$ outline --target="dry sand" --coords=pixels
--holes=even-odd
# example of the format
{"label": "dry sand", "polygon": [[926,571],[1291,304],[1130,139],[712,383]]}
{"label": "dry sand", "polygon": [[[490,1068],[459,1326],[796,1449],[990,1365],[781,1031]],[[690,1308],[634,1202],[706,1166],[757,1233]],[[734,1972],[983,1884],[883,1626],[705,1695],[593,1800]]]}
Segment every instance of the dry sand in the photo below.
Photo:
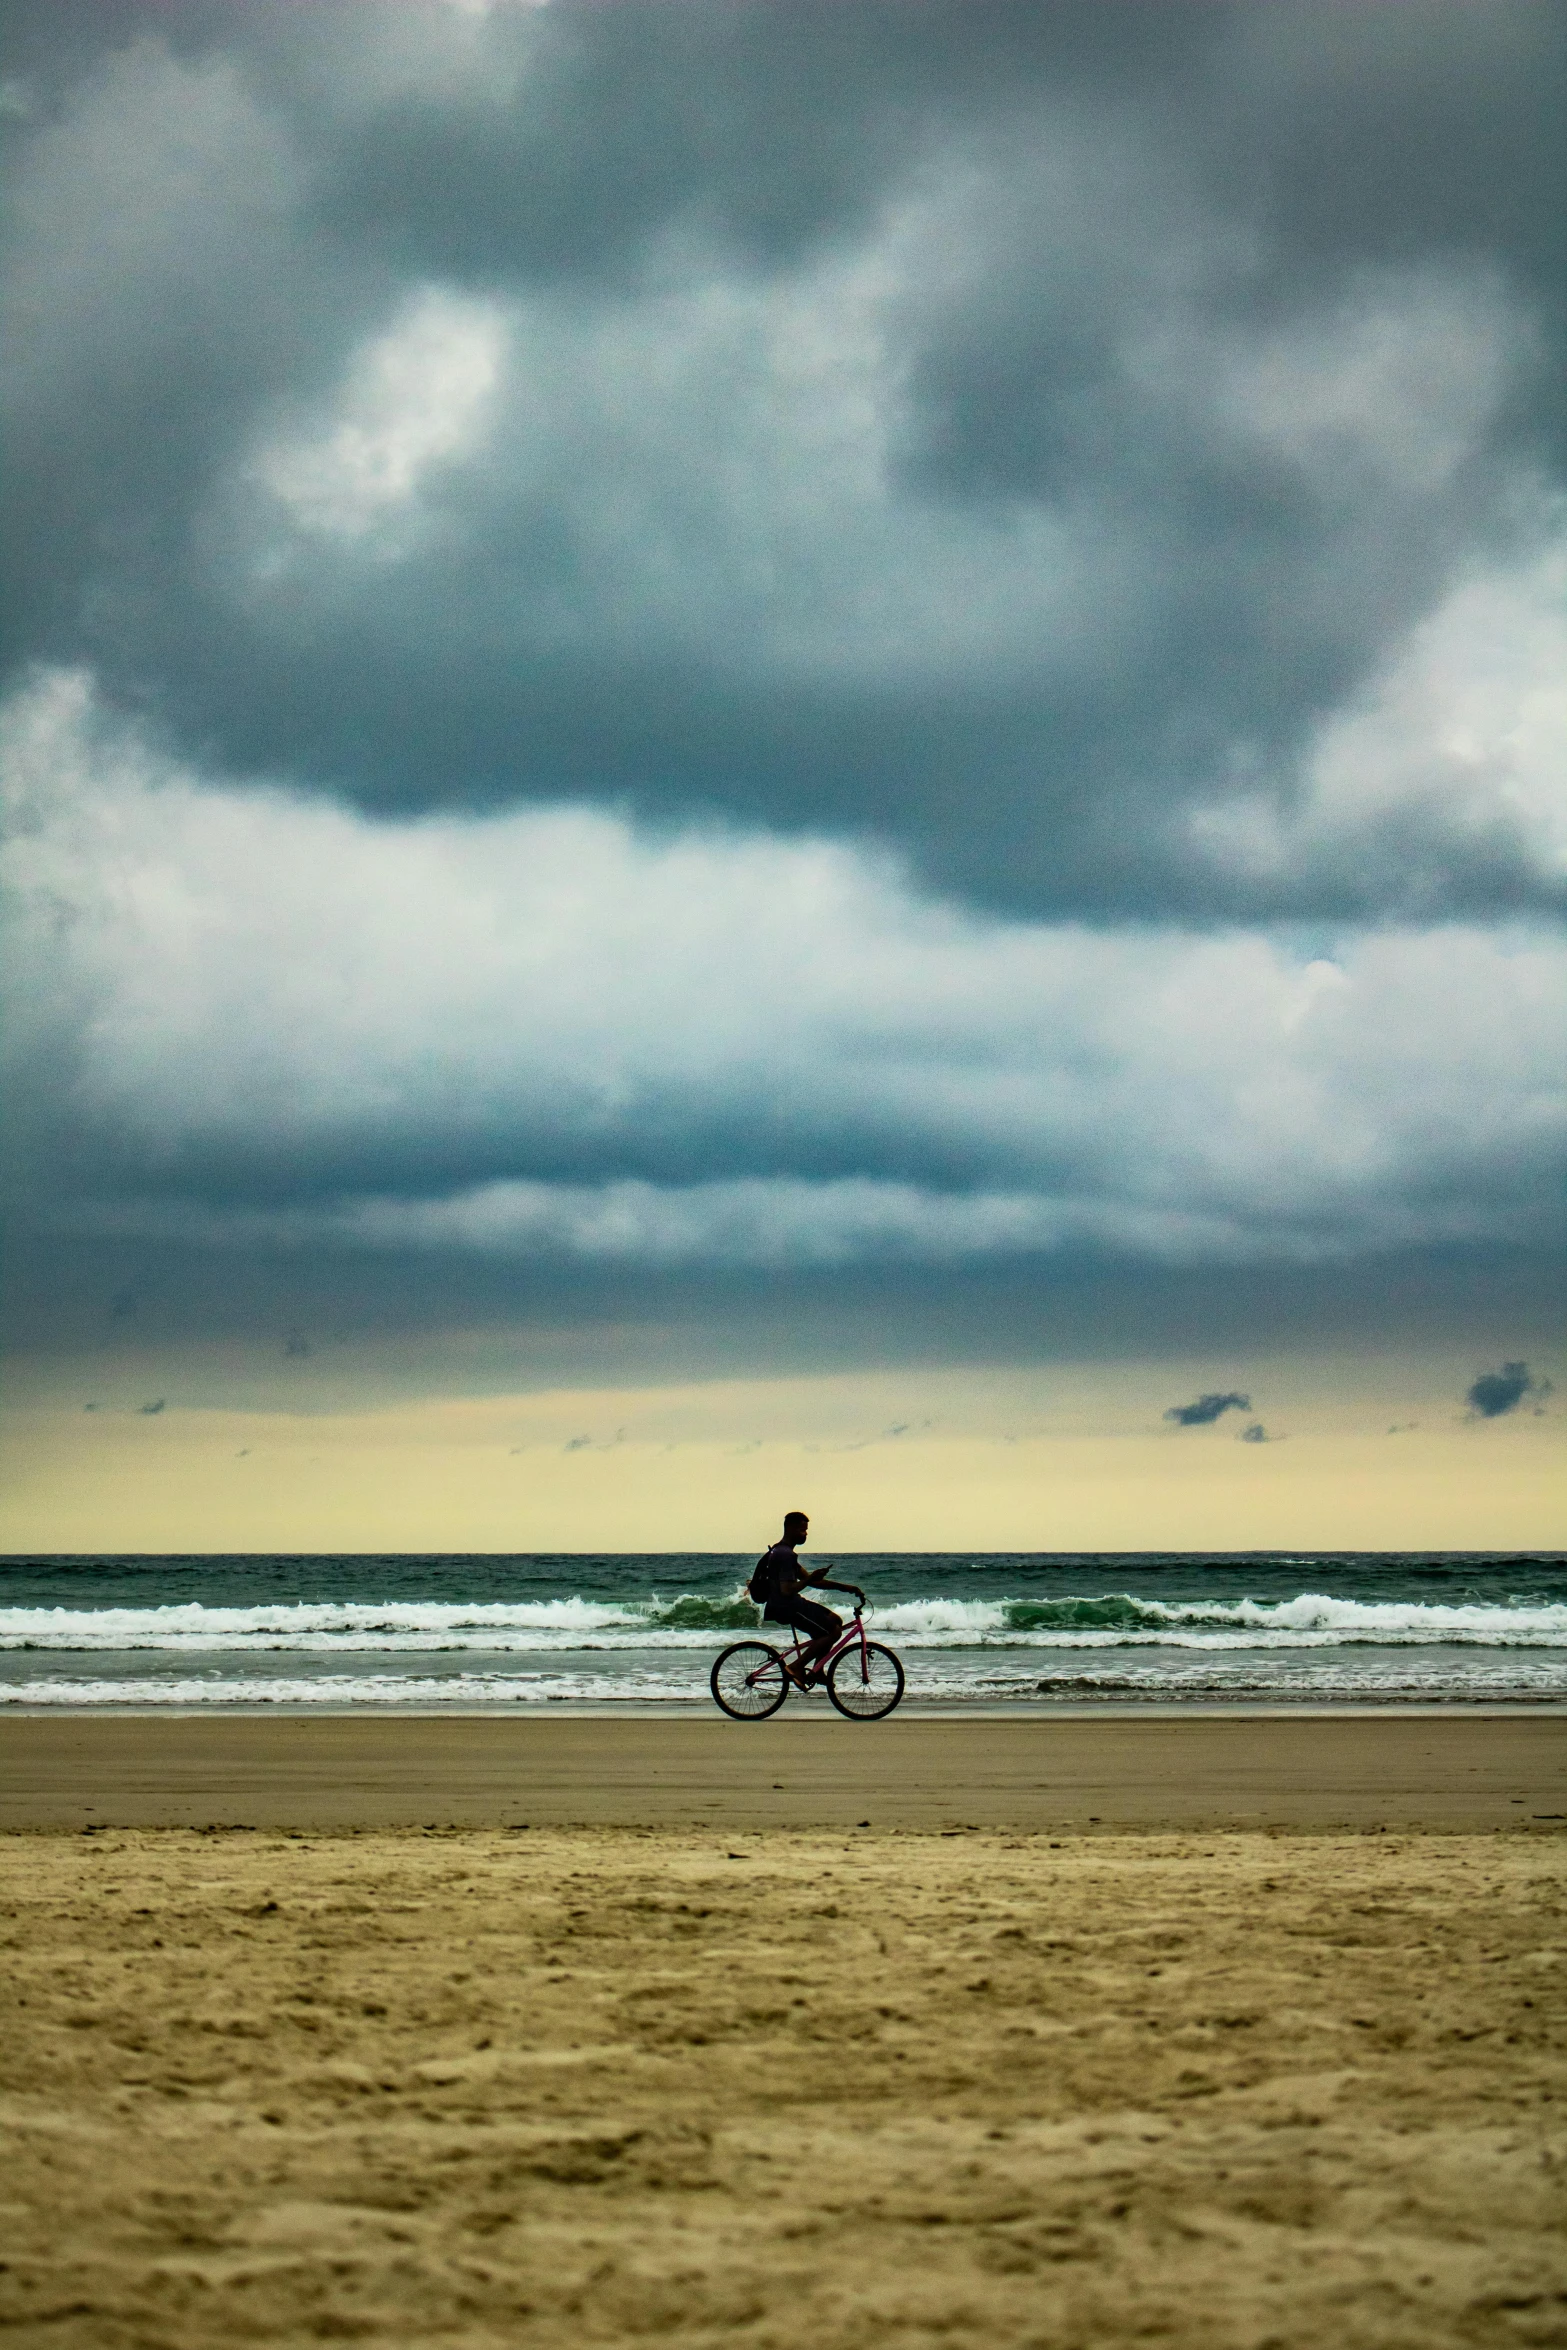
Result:
{"label": "dry sand", "polygon": [[27,2350],[147,2350],[349,2339],[478,2350],[660,2338],[674,2345],[1076,2347],[1149,2343],[1213,2350],[1567,2343],[1563,1849],[1556,1827],[1479,1834],[759,1832],[724,1829],[30,1832],[1,1839],[6,2164],[0,2178],[0,2318]]}

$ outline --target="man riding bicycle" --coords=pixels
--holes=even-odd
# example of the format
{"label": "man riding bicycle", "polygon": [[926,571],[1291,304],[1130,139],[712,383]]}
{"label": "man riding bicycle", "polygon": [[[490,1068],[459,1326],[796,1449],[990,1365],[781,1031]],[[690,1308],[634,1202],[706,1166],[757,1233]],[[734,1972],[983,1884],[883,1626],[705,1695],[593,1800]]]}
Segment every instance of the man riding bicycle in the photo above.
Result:
{"label": "man riding bicycle", "polygon": [[[806,1513],[793,1510],[785,1517],[782,1536],[757,1562],[746,1592],[771,1623],[791,1627],[798,1637],[793,1656],[754,1636],[730,1643],[714,1661],[708,1681],[715,1704],[733,1720],[756,1722],[773,1717],[793,1690],[823,1690],[838,1713],[858,1722],[883,1720],[901,1701],[906,1683],[902,1663],[891,1649],[866,1637],[862,1618],[867,1599],[858,1585],[828,1581],[828,1570],[803,1567],[796,1553],[808,1536]],[[802,1596],[808,1587],[846,1591],[855,1601],[853,1626],[846,1632],[838,1615]]]}
{"label": "man riding bicycle", "polygon": [[793,1682],[802,1689],[808,1686],[821,1658],[826,1655],[842,1632],[842,1619],[825,1606],[799,1596],[808,1587],[826,1582],[828,1570],[807,1570],[795,1555],[808,1536],[809,1520],[804,1512],[792,1511],[784,1517],[782,1538],[759,1560],[748,1587],[751,1598],[763,1605],[766,1620],[791,1627],[806,1638],[796,1663],[784,1666]]}

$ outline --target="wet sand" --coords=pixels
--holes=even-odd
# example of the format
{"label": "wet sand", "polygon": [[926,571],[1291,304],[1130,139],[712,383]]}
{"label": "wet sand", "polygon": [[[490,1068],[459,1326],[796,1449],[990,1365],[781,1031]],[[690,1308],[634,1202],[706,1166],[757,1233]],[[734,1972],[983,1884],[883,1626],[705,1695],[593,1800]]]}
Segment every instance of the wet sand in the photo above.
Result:
{"label": "wet sand", "polygon": [[1567,1715],[1290,1716],[964,1719],[904,1712],[880,1724],[856,1724],[793,1704],[776,1721],[738,1726],[713,1715],[683,1718],[260,1716],[62,1714],[0,1717],[0,1828],[225,1825],[295,1828],[552,1825],[819,1827],[870,1821],[875,1828],[1009,1827],[1023,1830],[1418,1827],[1481,1830],[1567,1813]]}
{"label": "wet sand", "polygon": [[[746,1828],[756,1751],[731,1771],[724,1826],[342,1831],[53,1829],[2,1837],[0,2318],[25,2350],[201,2350],[230,2339],[299,2346],[334,2339],[479,2350],[657,2339],[686,2348],[1115,2350],[1144,2340],[1189,2350],[1545,2345],[1567,2341],[1567,2009],[1563,1831],[1548,1822],[1503,1833],[1262,1833],[790,1831]],[[1478,1756],[1488,1727],[1523,1772],[1540,1769],[1545,1741],[1475,1722],[1455,1750]],[[855,1765],[894,1801],[893,1747],[845,1725]],[[1383,1739],[1390,1815],[1415,1748]],[[96,1791],[108,1809],[154,1801],[147,1778]],[[802,1724],[771,1747],[804,1770],[817,1726]],[[1062,1725],[1040,1749],[1091,1759]],[[671,1781],[647,1808],[692,1795]]]}

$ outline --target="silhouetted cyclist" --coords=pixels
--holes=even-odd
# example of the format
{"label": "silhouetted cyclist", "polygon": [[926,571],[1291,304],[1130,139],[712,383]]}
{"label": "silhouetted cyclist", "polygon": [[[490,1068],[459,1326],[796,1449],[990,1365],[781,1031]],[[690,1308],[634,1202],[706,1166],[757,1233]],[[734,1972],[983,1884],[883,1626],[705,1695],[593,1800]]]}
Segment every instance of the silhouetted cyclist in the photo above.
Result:
{"label": "silhouetted cyclist", "polygon": [[804,1512],[790,1511],[784,1519],[782,1536],[757,1563],[748,1587],[751,1598],[763,1607],[766,1620],[791,1627],[805,1637],[806,1643],[796,1664],[785,1667],[798,1686],[807,1687],[819,1658],[827,1653],[842,1631],[842,1620],[827,1607],[799,1596],[807,1587],[824,1583],[828,1569],[807,1570],[796,1555],[808,1537],[809,1519]]}

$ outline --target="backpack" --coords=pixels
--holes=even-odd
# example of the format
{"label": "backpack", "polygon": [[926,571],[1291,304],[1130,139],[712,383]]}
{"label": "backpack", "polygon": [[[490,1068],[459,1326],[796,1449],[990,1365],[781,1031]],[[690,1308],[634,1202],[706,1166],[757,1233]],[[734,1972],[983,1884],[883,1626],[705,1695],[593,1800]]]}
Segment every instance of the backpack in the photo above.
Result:
{"label": "backpack", "polygon": [[747,1595],[754,1604],[764,1607],[773,1600],[776,1590],[776,1565],[771,1548],[756,1564],[747,1586]]}

